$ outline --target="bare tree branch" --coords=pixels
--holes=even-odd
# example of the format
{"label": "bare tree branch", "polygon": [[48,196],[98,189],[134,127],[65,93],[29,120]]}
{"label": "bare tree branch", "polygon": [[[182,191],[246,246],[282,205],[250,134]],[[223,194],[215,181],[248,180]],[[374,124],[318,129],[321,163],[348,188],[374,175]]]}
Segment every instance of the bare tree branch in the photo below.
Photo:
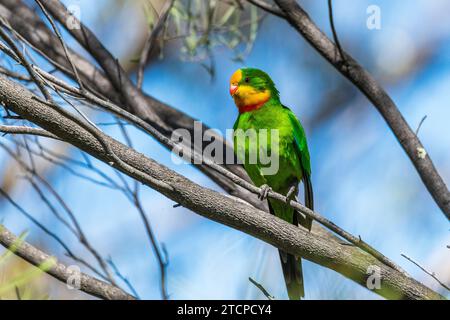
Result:
{"label": "bare tree branch", "polygon": [[80,90],[84,90],[84,87],[81,80],[77,70],[68,50],[64,40],[63,39],[58,28],[53,20],[49,15],[39,0],[35,0],[35,1],[38,5],[50,23],[62,46],[65,54],[70,64],[72,70],[78,83]]}
{"label": "bare tree branch", "polygon": [[340,56],[339,59],[341,59],[341,63],[345,63],[345,57],[339,40],[335,26],[333,12],[332,0],[328,0],[328,5],[329,17],[330,25],[332,30],[333,38],[334,41]]}
{"label": "bare tree branch", "polygon": [[9,70],[5,68],[0,66],[0,73],[1,73],[7,76],[14,78],[18,80],[25,81],[30,81],[31,79],[31,78],[22,74],[15,72]]}
{"label": "bare tree branch", "polygon": [[133,198],[134,204],[138,211],[144,224],[145,229],[153,250],[158,262],[160,272],[161,290],[161,295],[163,300],[168,300],[168,296],[166,287],[167,269],[167,257],[164,250],[161,250],[155,235],[141,203],[138,193],[134,191]]}
{"label": "bare tree branch", "polygon": [[[21,51],[16,45],[11,37],[0,27],[0,36],[11,48],[14,54],[10,56],[16,57],[16,61],[24,66],[28,72],[33,81],[38,87],[44,96],[47,100],[52,101],[52,98],[50,94],[47,90],[44,83],[37,77],[34,71],[31,66],[27,61]],[[0,26],[4,24],[0,19]]]}
{"label": "bare tree branch", "polygon": [[259,283],[250,277],[249,276],[249,281],[256,287],[266,296],[268,300],[274,300],[275,298]]}
{"label": "bare tree branch", "polygon": [[149,33],[148,38],[147,38],[142,51],[140,57],[137,73],[137,88],[142,89],[143,78],[144,74],[144,70],[148,59],[152,49],[154,48],[154,44],[166,21],[169,15],[169,13],[173,5],[175,0],[166,0],[162,9],[159,17],[156,23],[153,28]]}
{"label": "bare tree branch", "polygon": [[[79,276],[80,284],[79,290],[96,297],[107,300],[135,300],[135,298],[122,290],[116,287],[99,280],[84,273],[76,274],[65,265],[57,262],[48,270],[44,271],[63,283],[71,283],[71,279]],[[18,241],[18,238],[2,225],[0,225],[0,244],[7,249],[14,247],[13,253],[28,262],[37,267],[54,258],[24,241]]]}
{"label": "bare tree branch", "polygon": [[432,277],[440,285],[447,290],[450,291],[450,287],[442,282],[435,274],[434,272],[430,272],[428,271],[418,263],[416,262],[412,259],[404,254],[401,254],[403,257],[415,265],[428,275]]}
{"label": "bare tree branch", "polygon": [[4,133],[4,135],[9,134],[23,134],[40,136],[59,140],[60,139],[56,136],[45,130],[38,128],[22,126],[4,125],[0,125],[0,132]]}

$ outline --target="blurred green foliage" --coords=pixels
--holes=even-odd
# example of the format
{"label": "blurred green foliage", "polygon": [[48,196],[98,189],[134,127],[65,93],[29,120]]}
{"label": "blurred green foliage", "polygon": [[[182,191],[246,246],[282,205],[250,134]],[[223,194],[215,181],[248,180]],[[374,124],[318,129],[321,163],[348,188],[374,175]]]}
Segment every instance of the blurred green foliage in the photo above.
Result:
{"label": "blurred green foliage", "polygon": [[23,242],[26,237],[27,233],[22,233],[14,244],[0,256],[0,300],[10,299],[27,300],[45,300],[49,298],[47,286],[41,280],[40,282],[42,274],[50,269],[55,263],[54,259],[47,260],[38,267],[31,266],[31,265],[14,256],[14,253]]}
{"label": "blurred green foliage", "polygon": [[[199,62],[213,77],[215,72],[213,50],[222,46],[232,50],[234,60],[242,61],[251,50],[257,34],[259,24],[265,15],[261,15],[255,6],[245,6],[238,1],[223,1],[213,0],[209,1],[199,0],[176,0],[171,9],[163,30],[158,38],[162,49],[167,42],[178,40],[181,45],[180,51],[181,59]],[[151,2],[145,2],[144,7],[148,25],[151,30],[159,17]]]}

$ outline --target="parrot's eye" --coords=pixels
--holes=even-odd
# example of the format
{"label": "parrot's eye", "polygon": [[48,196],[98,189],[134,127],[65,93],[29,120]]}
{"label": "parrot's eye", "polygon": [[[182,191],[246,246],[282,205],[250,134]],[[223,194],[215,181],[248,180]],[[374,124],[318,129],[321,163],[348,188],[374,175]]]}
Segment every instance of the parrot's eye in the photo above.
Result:
{"label": "parrot's eye", "polygon": [[245,83],[249,83],[250,81],[249,77],[247,77],[244,79]]}

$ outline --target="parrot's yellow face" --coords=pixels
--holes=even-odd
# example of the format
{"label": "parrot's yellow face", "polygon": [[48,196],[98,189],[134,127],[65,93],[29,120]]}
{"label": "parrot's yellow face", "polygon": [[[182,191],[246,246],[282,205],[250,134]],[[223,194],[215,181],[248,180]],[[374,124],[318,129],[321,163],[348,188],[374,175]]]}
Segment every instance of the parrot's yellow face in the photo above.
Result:
{"label": "parrot's yellow face", "polygon": [[262,79],[259,79],[250,75],[246,75],[242,69],[238,69],[232,76],[230,80],[230,94],[234,99],[236,105],[242,113],[242,110],[249,111],[257,109],[266,103],[271,97],[271,93],[269,89],[264,86],[260,85]]}

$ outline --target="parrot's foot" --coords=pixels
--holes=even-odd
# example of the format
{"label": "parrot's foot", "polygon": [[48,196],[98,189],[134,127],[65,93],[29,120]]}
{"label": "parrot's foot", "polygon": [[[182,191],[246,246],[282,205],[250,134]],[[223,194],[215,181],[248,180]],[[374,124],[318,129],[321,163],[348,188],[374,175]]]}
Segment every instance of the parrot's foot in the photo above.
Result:
{"label": "parrot's foot", "polygon": [[261,201],[267,199],[268,195],[269,192],[272,191],[272,188],[266,184],[265,184],[260,187],[261,190],[259,194],[259,198]]}
{"label": "parrot's foot", "polygon": [[296,186],[291,186],[287,194],[286,195],[286,203],[290,204],[288,203],[295,198],[295,195],[297,188]]}

